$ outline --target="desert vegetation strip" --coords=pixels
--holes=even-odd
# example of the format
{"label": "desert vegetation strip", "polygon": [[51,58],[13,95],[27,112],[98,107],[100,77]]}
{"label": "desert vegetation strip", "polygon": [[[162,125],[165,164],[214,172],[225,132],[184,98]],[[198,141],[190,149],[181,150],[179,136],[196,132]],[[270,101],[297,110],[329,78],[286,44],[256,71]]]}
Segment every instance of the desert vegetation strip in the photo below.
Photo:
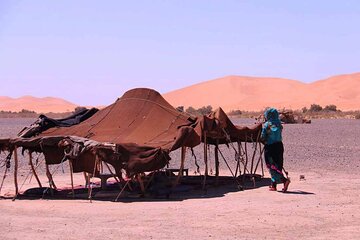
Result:
{"label": "desert vegetation strip", "polygon": [[[320,105],[315,103],[310,105],[310,107],[304,107],[300,110],[284,109],[280,109],[280,112],[284,112],[293,114],[304,119],[335,119],[339,118],[354,119],[360,119],[360,110],[348,111],[343,111],[337,108],[337,106],[333,104],[327,105],[323,107]],[[257,118],[263,114],[264,110],[256,111],[244,111],[239,109],[230,110],[227,114],[232,117],[239,118]],[[184,111],[192,115],[197,116],[206,115],[210,113],[213,109],[212,105],[209,105],[198,108],[195,108],[191,106],[185,109],[182,105],[176,108],[180,111]]]}

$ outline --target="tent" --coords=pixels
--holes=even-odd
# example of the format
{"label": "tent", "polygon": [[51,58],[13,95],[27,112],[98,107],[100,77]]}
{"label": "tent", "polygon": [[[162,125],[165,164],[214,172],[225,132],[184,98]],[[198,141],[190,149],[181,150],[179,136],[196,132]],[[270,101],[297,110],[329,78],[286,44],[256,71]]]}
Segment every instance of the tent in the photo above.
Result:
{"label": "tent", "polygon": [[[14,152],[14,158],[17,162],[16,149],[20,147],[24,150],[28,150],[31,166],[31,152],[37,152],[44,153],[46,165],[59,164],[66,160],[70,161],[73,172],[86,172],[98,175],[100,171],[100,163],[104,162],[113,166],[117,175],[121,178],[121,170],[125,170],[129,178],[140,173],[158,170],[164,168],[170,159],[169,153],[177,149],[193,148],[203,142],[205,147],[209,144],[215,145],[236,142],[254,142],[258,143],[262,124],[256,124],[250,127],[235,126],[220,107],[210,115],[197,118],[179,111],[172,106],[155,90],[144,88],[136,88],[128,91],[112,104],[100,110],[87,119],[78,124],[66,127],[56,126],[49,129],[34,137],[28,138],[0,139],[0,150]],[[185,159],[183,153],[181,167]],[[205,170],[205,175],[209,174]]]}

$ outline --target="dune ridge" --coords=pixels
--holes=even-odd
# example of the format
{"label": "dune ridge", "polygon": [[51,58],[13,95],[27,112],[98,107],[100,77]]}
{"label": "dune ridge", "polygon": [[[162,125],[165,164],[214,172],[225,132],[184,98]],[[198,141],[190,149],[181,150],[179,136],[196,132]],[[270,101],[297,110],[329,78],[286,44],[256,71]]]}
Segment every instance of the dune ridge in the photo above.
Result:
{"label": "dune ridge", "polygon": [[204,106],[210,105],[214,108],[221,107],[226,111],[237,109],[251,111],[258,111],[270,106],[297,110],[315,103],[324,106],[332,104],[336,105],[338,109],[345,110],[360,110],[360,73],[339,75],[310,83],[304,83],[299,81],[281,78],[261,77],[233,76],[228,76],[207,81],[169,92],[163,95],[165,99],[175,106],[183,106],[186,108],[190,106],[197,108]]}
{"label": "dune ridge", "polygon": [[14,98],[2,96],[0,96],[0,110],[5,111],[18,112],[24,109],[37,112],[38,113],[45,113],[52,112],[56,113],[73,111],[77,106],[76,104],[70,102],[60,98],[49,97],[45,97],[41,98],[30,96],[23,96],[18,98]]}
{"label": "dune ridge", "polygon": [[[258,111],[270,106],[297,110],[315,103],[324,106],[334,104],[337,108],[345,111],[350,110],[360,110],[360,72],[358,73],[339,75],[310,83],[304,83],[300,81],[282,78],[237,76],[232,75],[203,82],[163,94],[164,98],[175,107],[179,106],[199,108],[200,107],[210,105],[214,108],[221,107],[226,111],[235,110]],[[5,96],[0,96],[0,110],[17,112],[23,109],[34,111],[38,113],[43,113],[52,112],[56,113],[73,111],[78,105],[60,98],[49,97],[39,98],[31,96],[25,96],[17,98],[13,98]]]}

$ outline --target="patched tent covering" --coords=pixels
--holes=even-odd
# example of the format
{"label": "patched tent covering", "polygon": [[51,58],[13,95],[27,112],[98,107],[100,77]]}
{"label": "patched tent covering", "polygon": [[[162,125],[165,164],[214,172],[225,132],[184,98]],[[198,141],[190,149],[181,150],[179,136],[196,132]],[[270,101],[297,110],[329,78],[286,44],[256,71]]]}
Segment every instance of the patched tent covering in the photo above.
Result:
{"label": "patched tent covering", "polygon": [[69,127],[80,123],[84,121],[94,115],[98,110],[97,108],[93,108],[89,109],[84,108],[73,114],[68,117],[60,119],[56,119],[50,118],[44,115],[40,115],[38,119],[32,124],[28,127],[24,127],[18,134],[19,137],[27,138],[36,136],[45,131],[51,128],[56,127]]}
{"label": "patched tent covering", "polygon": [[[113,104],[97,112],[90,118],[76,125],[68,127],[53,127],[33,138],[4,139],[0,144],[0,148],[7,148],[11,146],[22,147],[31,151],[44,152],[46,164],[58,164],[65,159],[64,150],[69,151],[80,148],[73,162],[75,172],[85,171],[91,173],[95,167],[96,157],[112,165],[118,174],[125,168],[129,176],[143,172],[157,170],[162,168],[170,161],[169,152],[182,147],[194,147],[204,140],[204,132],[206,132],[207,143],[213,144],[220,143],[227,143],[231,141],[257,141],[261,130],[261,124],[250,127],[241,127],[233,125],[221,108],[210,114],[201,118],[196,118],[177,110],[172,106],[157,92],[151,89],[137,88],[128,91]],[[87,147],[86,141],[93,141],[97,143]],[[62,144],[64,140],[67,144]]]}
{"label": "patched tent covering", "polygon": [[39,136],[78,136],[101,142],[108,142],[117,144],[130,143],[153,147],[161,147],[162,149],[173,150],[182,146],[193,147],[200,143],[197,135],[191,126],[197,120],[184,113],[178,111],[173,107],[157,92],[151,89],[139,88],[128,91],[114,103],[96,113],[93,117],[77,125],[66,128],[51,128]]}
{"label": "patched tent covering", "polygon": [[207,144],[223,144],[231,142],[256,142],[260,141],[259,139],[262,127],[261,123],[250,126],[235,126],[222,109],[218,107],[218,109],[206,116],[202,116],[197,122],[195,129],[198,134],[201,138],[202,142],[204,141],[204,133],[206,133]]}

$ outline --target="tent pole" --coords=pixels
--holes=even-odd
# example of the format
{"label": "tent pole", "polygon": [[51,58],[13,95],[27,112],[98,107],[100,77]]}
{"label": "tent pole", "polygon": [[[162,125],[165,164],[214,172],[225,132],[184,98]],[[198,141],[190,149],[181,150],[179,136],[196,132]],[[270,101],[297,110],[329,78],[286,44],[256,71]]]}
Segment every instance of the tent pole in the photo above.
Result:
{"label": "tent pole", "polygon": [[264,147],[260,154],[261,162],[262,176],[264,176],[264,171],[263,162],[264,158],[263,160],[263,154],[265,147]]}
{"label": "tent pole", "polygon": [[206,181],[206,179],[208,175],[208,168],[207,153],[207,140],[206,131],[204,131],[204,154],[205,170],[203,184],[203,189],[205,189]]}
{"label": "tent pole", "polygon": [[187,147],[183,146],[181,148],[181,163],[179,172],[176,180],[173,186],[173,187],[177,186],[180,181],[181,178],[183,174],[184,165],[186,154],[186,148]]}
{"label": "tent pole", "polygon": [[73,175],[73,164],[72,160],[69,159],[69,163],[70,171],[71,180],[72,194],[73,198],[75,198],[74,188]]}
{"label": "tent pole", "polygon": [[100,173],[103,174],[104,174],[103,160],[102,162],[101,160],[100,165]]}
{"label": "tent pole", "polygon": [[42,185],[36,172],[35,168],[33,164],[32,157],[32,153],[31,151],[27,152],[29,153],[29,164],[32,170],[33,174],[34,175],[36,180],[37,180],[39,187],[42,188]]}
{"label": "tent pole", "polygon": [[255,148],[252,155],[251,161],[250,174],[253,175],[254,174],[253,169],[254,165],[254,161],[257,148],[257,142],[255,142]]}
{"label": "tent pole", "polygon": [[46,172],[46,174],[48,178],[50,187],[51,189],[52,187],[56,190],[57,188],[53,180],[52,175],[50,172],[49,167],[49,166],[46,162],[45,160]]}
{"label": "tent pole", "polygon": [[13,201],[15,200],[18,195],[19,192],[18,187],[17,175],[18,167],[18,162],[17,147],[15,146],[13,151],[14,155],[15,164],[14,165],[14,175],[15,191],[15,195],[13,199]]}
{"label": "tent pole", "polygon": [[254,173],[256,173],[258,167],[260,162],[262,163],[262,158],[263,150],[261,145],[259,142],[259,157],[255,168]]}
{"label": "tent pole", "polygon": [[255,171],[253,171],[254,162],[255,158],[255,156],[257,149],[259,141],[260,136],[260,132],[259,132],[256,139],[255,144],[255,149],[254,149],[251,161],[251,174],[254,175],[255,173]]}
{"label": "tent pole", "polygon": [[242,144],[238,141],[237,140],[238,150],[238,156],[236,160],[237,160],[235,175],[236,177],[237,175],[238,170],[239,172],[239,176],[241,175],[240,162],[241,153],[241,149],[240,144]]}
{"label": "tent pole", "polygon": [[128,184],[129,184],[130,180],[128,180],[127,182],[126,180],[126,184],[121,188],[121,190],[117,196],[115,200],[115,202],[117,202],[119,197],[120,197],[123,192]]}
{"label": "tent pole", "polygon": [[219,141],[220,140],[216,139],[215,152],[215,171],[216,181],[216,185],[218,185],[219,175],[219,158],[218,154],[219,148],[218,150],[219,146]]}
{"label": "tent pole", "polygon": [[247,144],[247,135],[245,135],[244,149],[245,159],[244,169],[243,180],[243,184],[245,181],[247,168],[248,160]]}
{"label": "tent pole", "polygon": [[247,143],[247,137],[246,135],[246,140],[244,144],[245,146],[245,150],[244,148],[245,152],[245,158],[246,156],[245,163],[245,169],[247,169],[248,159]]}
{"label": "tent pole", "polygon": [[91,203],[90,195],[91,189],[91,178],[89,173],[85,173],[84,171],[84,173],[86,177],[88,192],[88,197],[90,200]]}
{"label": "tent pole", "polygon": [[5,180],[8,169],[5,165],[5,171],[0,187],[0,194],[3,186],[3,184]]}
{"label": "tent pole", "polygon": [[120,183],[120,178],[118,180],[118,177],[120,177],[115,174],[113,172],[107,163],[102,161],[102,163],[104,163],[108,170],[109,170],[110,174],[114,176],[115,181],[118,183]]}
{"label": "tent pole", "polygon": [[242,190],[243,190],[243,187],[238,181],[231,168],[225,158],[221,151],[219,149],[219,152],[221,156],[229,170],[238,186],[239,189]]}
{"label": "tent pole", "polygon": [[[95,153],[95,161],[94,166],[93,173],[91,177],[94,177],[95,175],[96,170],[97,168],[98,162],[99,160],[98,155],[99,154]],[[92,202],[92,185],[90,181],[89,185],[89,189],[88,187],[89,192],[89,196],[88,197],[90,201],[91,204]]]}
{"label": "tent pole", "polygon": [[0,187],[0,194],[3,186],[3,184],[7,175],[8,168],[6,167],[8,166],[5,166],[5,170],[2,181]]}
{"label": "tent pole", "polygon": [[140,185],[140,186],[143,196],[145,196],[145,189],[141,174],[140,172],[138,175],[137,173],[137,179]]}
{"label": "tent pole", "polygon": [[[240,141],[238,143],[239,159],[238,163],[239,167],[239,175],[240,177],[242,172],[241,169],[241,160],[243,160],[242,155],[242,145]],[[244,171],[245,173],[245,170]]]}
{"label": "tent pole", "polygon": [[89,176],[87,172],[83,172],[84,177],[85,181],[85,188],[89,186],[90,180]]}

